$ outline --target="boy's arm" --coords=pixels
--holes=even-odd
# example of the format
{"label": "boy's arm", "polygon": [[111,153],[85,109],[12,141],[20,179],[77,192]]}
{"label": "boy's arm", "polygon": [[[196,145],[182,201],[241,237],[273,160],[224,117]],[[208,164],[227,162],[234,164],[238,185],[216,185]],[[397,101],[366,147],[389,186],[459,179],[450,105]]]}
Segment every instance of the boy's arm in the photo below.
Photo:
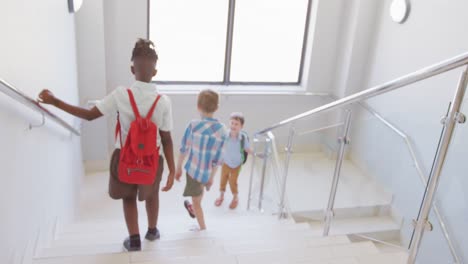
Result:
{"label": "boy's arm", "polygon": [[215,157],[213,161],[213,167],[208,183],[208,189],[213,184],[214,178],[215,175],[219,166],[222,165],[223,161],[222,156],[223,153],[225,148],[225,142],[227,138],[227,135],[224,135],[222,138],[220,145],[216,153]]}
{"label": "boy's arm", "polygon": [[173,141],[172,140],[171,133],[168,131],[159,131],[161,137],[161,141],[163,148],[164,153],[169,170],[169,174],[167,180],[166,186],[161,190],[165,192],[168,191],[172,188],[174,181],[175,168],[174,161]]}
{"label": "boy's arm", "polygon": [[179,182],[182,174],[182,166],[184,161],[186,157],[186,154],[184,153],[179,153],[178,161],[177,163],[177,167],[176,171],[175,178]]}
{"label": "boy's arm", "polygon": [[54,106],[74,116],[90,121],[99,118],[103,115],[96,106],[91,109],[87,109],[71,105],[64,102],[58,98],[55,97],[53,93],[48,90],[43,90],[39,95],[39,103],[49,104]]}
{"label": "boy's arm", "polygon": [[253,155],[253,150],[250,148],[246,148],[245,151],[249,154]]}
{"label": "boy's arm", "polygon": [[182,173],[182,165],[186,157],[188,152],[191,147],[192,141],[192,129],[191,124],[189,124],[186,129],[183,137],[178,159],[177,165],[176,168],[176,172],[175,177],[177,181],[181,181],[180,180]]}
{"label": "boy's arm", "polygon": [[214,177],[216,174],[219,166],[214,166],[216,167],[213,167],[210,177],[208,181],[207,186],[208,190],[209,190],[211,186],[212,186],[214,181]]}

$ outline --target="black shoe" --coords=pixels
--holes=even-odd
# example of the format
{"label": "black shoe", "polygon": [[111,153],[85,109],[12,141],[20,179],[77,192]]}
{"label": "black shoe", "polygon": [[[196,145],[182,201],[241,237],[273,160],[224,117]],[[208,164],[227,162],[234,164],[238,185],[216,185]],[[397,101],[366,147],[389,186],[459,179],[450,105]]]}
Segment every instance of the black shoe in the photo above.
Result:
{"label": "black shoe", "polygon": [[145,240],[146,239],[150,241],[154,241],[158,239],[160,239],[160,233],[158,229],[156,228],[155,227],[155,231],[149,229],[146,234],[145,236]]}
{"label": "black shoe", "polygon": [[141,242],[139,237],[139,235],[137,239],[135,238],[134,240],[133,236],[131,237],[129,237],[124,240],[123,245],[126,250],[130,252],[137,251],[141,251]]}
{"label": "black shoe", "polygon": [[184,205],[189,214],[191,218],[195,218],[194,210],[192,204],[187,200],[185,200],[184,203]]}

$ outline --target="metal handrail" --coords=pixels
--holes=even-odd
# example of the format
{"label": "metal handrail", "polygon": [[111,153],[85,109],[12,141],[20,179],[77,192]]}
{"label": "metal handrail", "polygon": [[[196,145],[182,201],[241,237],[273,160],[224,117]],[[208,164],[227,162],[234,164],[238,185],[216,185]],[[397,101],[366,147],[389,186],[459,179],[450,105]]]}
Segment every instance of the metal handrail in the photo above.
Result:
{"label": "metal handrail", "polygon": [[394,80],[368,89],[343,98],[295,116],[284,120],[256,133],[259,134],[264,134],[277,128],[281,127],[298,120],[323,112],[335,109],[374,97],[397,89],[434,76],[451,70],[462,66],[468,63],[468,52],[467,52],[460,55],[433,65],[428,67],[423,68],[417,71]]}
{"label": "metal handrail", "polygon": [[[463,123],[467,120],[463,114],[459,112],[468,83],[468,69],[465,69],[461,75],[460,80],[449,111],[443,122],[444,127],[439,146],[436,153],[433,167],[427,181],[426,188],[421,207],[415,226],[411,243],[410,242],[408,263],[415,263],[422,239],[425,230],[431,227],[429,220],[429,214],[434,204],[435,193],[438,187],[442,170],[451,141],[452,136],[457,123]],[[290,124],[293,129],[294,122],[310,116],[351,105],[397,89],[468,64],[468,52],[433,65],[391,81],[343,98],[303,113],[282,121],[256,133],[255,136],[257,136],[272,132],[275,129]],[[341,164],[347,143],[347,132],[349,129],[350,113],[348,109],[346,129],[342,139],[339,154],[336,165],[325,221],[325,226],[328,227],[333,216],[334,199],[340,175]],[[439,218],[439,222],[446,238],[455,261],[459,262],[454,246],[450,239],[441,215],[435,210]],[[290,143],[295,133],[290,133],[287,151],[288,157],[291,153]],[[401,136],[406,136],[388,122],[383,122],[388,126],[393,129]],[[415,159],[415,153],[407,136],[405,140],[409,145],[411,154]],[[423,173],[419,163],[414,163],[417,167],[418,173]],[[324,235],[328,235],[329,228],[324,228]],[[284,208],[284,200],[282,198],[280,208]],[[284,184],[286,183],[287,171],[285,169]],[[289,159],[286,159],[285,168],[287,168]],[[284,186],[281,196],[284,197],[285,191]]]}
{"label": "metal handrail", "polygon": [[0,78],[0,91],[19,102],[20,102],[27,106],[31,109],[51,119],[75,135],[80,136],[80,132],[72,126],[42,106],[35,100],[25,94],[4,80]]}
{"label": "metal handrail", "polygon": [[[371,107],[362,101],[357,104],[364,110],[376,118],[389,128],[396,134],[403,139],[407,147],[410,154],[419,177],[424,187],[427,183],[427,178],[422,165],[420,161],[417,156],[414,145],[411,139],[405,132],[400,129],[395,125],[386,119]],[[452,255],[454,257],[455,263],[461,263],[455,247],[454,243],[451,238],[446,224],[442,215],[439,210],[436,202],[434,200],[433,206],[434,212],[438,221],[444,237],[448,245]],[[314,129],[296,133],[297,136],[301,136],[326,130],[332,128],[343,126],[345,122],[340,122],[334,124]],[[267,135],[271,138],[272,133],[268,131]],[[288,207],[288,203],[286,201],[284,206]],[[290,209],[289,209],[287,214],[291,214]],[[275,150],[271,151],[275,154]]]}

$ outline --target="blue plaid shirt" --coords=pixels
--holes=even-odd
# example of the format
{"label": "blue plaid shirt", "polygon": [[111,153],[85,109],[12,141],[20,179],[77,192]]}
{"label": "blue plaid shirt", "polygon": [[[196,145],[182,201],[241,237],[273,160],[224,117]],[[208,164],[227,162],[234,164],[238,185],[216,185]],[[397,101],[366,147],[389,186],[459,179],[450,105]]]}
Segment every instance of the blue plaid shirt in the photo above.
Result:
{"label": "blue plaid shirt", "polygon": [[221,157],[222,151],[225,141],[228,136],[228,133],[224,125],[214,118],[204,118],[201,120],[195,120],[191,121],[185,131],[182,141],[180,152],[181,154],[185,154],[189,153],[188,159],[184,168],[189,175],[196,180],[204,184],[208,182],[213,168],[219,166],[222,162]]}

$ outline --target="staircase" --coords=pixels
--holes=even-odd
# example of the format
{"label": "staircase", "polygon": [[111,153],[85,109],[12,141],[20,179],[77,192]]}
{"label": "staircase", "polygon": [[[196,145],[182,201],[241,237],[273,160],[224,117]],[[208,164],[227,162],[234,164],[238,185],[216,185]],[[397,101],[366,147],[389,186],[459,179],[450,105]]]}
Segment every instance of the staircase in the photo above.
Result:
{"label": "staircase", "polygon": [[[380,241],[404,248],[406,244],[400,236],[402,220],[392,209],[392,195],[371,177],[367,176],[354,164],[352,160],[347,158],[343,162],[343,167],[334,209],[334,218],[331,226],[330,235],[354,235],[376,239]],[[335,165],[336,158],[319,151],[292,153],[286,190],[289,210],[295,222],[300,223],[307,223],[320,235],[323,230],[324,211],[329,197],[330,188]],[[278,200],[274,179],[271,175],[275,173],[268,165],[265,185],[264,210],[276,212]],[[257,174],[261,174],[261,160],[257,166]],[[259,196],[255,192],[253,196],[255,206]],[[279,159],[281,165],[284,161],[284,156],[280,154]],[[254,184],[254,189],[258,188],[258,179]]]}
{"label": "staircase", "polygon": [[[369,263],[390,264],[406,263],[406,252],[369,241],[356,239],[342,231],[336,230],[335,234],[329,237],[321,237],[322,229],[307,222],[297,224],[293,219],[281,220],[267,213],[249,212],[244,210],[246,197],[241,197],[240,207],[235,212],[227,208],[230,198],[228,194],[225,203],[221,208],[216,208],[213,204],[215,198],[218,193],[214,190],[205,194],[204,207],[208,230],[200,232],[189,230],[196,226],[196,222],[187,215],[182,206],[183,200],[181,195],[184,185],[178,182],[170,193],[160,193],[160,213],[158,227],[161,232],[161,239],[155,242],[143,241],[142,252],[124,253],[121,243],[127,234],[120,201],[114,201],[107,197],[107,173],[97,173],[85,177],[81,194],[80,211],[75,221],[71,223],[58,223],[51,242],[36,250],[36,254],[30,263],[39,264],[105,264],[138,263],[142,264],[159,263],[189,263],[193,264],[224,263],[228,264],[269,263],[337,263],[342,264]],[[140,204],[140,231],[143,235],[146,230],[144,204]],[[239,183],[242,190],[247,190],[248,170],[242,172]],[[344,220],[344,226],[353,224]]]}

